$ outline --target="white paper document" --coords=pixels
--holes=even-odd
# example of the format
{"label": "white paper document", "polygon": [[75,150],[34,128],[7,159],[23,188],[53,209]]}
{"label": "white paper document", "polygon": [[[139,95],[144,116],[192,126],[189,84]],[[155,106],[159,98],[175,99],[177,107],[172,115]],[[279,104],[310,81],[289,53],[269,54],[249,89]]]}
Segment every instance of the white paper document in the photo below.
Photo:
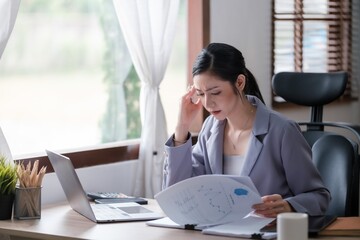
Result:
{"label": "white paper document", "polygon": [[155,198],[168,218],[148,222],[147,224],[152,226],[184,228],[200,230],[207,234],[250,237],[255,233],[259,233],[260,229],[275,219],[273,218],[266,218],[253,214],[252,205],[262,202],[261,197],[253,183],[249,177],[244,177],[228,175],[202,175],[196,177],[190,178],[173,185],[156,195]]}
{"label": "white paper document", "polygon": [[246,217],[242,219],[229,223],[219,225],[203,229],[202,232],[205,234],[220,235],[233,237],[252,238],[271,239],[276,238],[277,234],[273,232],[266,233],[260,232],[261,227],[262,228],[274,220],[273,218],[268,218],[260,217],[256,215],[251,214]]}

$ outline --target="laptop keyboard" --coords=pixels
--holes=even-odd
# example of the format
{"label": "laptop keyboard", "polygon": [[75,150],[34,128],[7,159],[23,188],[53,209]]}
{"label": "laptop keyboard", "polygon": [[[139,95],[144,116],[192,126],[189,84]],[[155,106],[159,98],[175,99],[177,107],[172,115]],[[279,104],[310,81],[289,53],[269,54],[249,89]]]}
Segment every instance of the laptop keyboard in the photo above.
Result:
{"label": "laptop keyboard", "polygon": [[107,205],[99,204],[95,204],[97,205],[92,205],[93,210],[95,215],[97,219],[122,219],[120,218],[130,217],[130,215],[119,209],[115,207],[112,207]]}

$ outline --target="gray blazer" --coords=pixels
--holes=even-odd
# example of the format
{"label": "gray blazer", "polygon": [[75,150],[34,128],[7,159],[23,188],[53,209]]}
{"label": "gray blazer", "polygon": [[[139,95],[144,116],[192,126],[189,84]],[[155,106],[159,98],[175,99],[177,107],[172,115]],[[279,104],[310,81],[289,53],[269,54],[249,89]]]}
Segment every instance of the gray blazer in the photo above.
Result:
{"label": "gray blazer", "polygon": [[[295,122],[268,108],[257,98],[253,96],[247,96],[249,101],[257,108],[255,120],[250,138],[250,143],[241,175],[250,177],[261,195],[279,194],[291,204],[295,211],[307,213],[311,215],[321,215],[326,212],[330,199],[330,194],[324,185],[320,175],[312,161],[311,149],[303,136],[299,127]],[[175,147],[171,136],[165,144],[165,156],[163,182],[163,188],[190,177],[205,174],[223,174],[223,141],[225,124],[226,120],[220,121],[210,115],[205,121],[198,137],[198,142],[192,147],[191,136],[185,144]]]}

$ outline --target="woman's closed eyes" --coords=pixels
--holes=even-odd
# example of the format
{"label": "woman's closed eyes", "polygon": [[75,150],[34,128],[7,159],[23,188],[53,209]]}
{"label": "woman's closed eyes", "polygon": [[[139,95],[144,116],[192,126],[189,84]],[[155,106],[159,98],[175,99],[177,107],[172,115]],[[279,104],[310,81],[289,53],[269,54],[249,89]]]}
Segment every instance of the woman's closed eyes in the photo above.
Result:
{"label": "woman's closed eyes", "polygon": [[[215,95],[220,95],[221,91],[215,91],[217,92],[212,92],[209,94],[214,95],[217,96]],[[200,96],[204,96],[204,93],[202,92],[197,92],[196,95],[197,96],[202,97]]]}

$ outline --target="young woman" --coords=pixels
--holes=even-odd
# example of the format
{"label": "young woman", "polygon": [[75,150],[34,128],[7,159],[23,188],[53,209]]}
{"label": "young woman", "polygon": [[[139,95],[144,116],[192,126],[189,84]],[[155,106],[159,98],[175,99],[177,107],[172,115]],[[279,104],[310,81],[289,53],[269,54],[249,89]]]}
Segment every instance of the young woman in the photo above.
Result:
{"label": "young woman", "polygon": [[[199,54],[193,66],[193,85],[181,100],[177,126],[174,133],[166,143],[166,156],[164,168],[163,188],[190,177],[206,174],[227,174],[249,176],[262,196],[263,203],[252,206],[257,213],[269,217],[274,217],[281,212],[303,212],[312,215],[323,215],[327,209],[330,199],[330,193],[325,187],[319,174],[312,162],[311,149],[304,138],[298,125],[293,121],[266,107],[255,79],[251,72],[246,68],[244,59],[241,52],[229,45],[220,43],[212,43]],[[197,142],[193,147],[189,130],[190,125],[203,106],[211,114],[205,121],[199,134]]]}

